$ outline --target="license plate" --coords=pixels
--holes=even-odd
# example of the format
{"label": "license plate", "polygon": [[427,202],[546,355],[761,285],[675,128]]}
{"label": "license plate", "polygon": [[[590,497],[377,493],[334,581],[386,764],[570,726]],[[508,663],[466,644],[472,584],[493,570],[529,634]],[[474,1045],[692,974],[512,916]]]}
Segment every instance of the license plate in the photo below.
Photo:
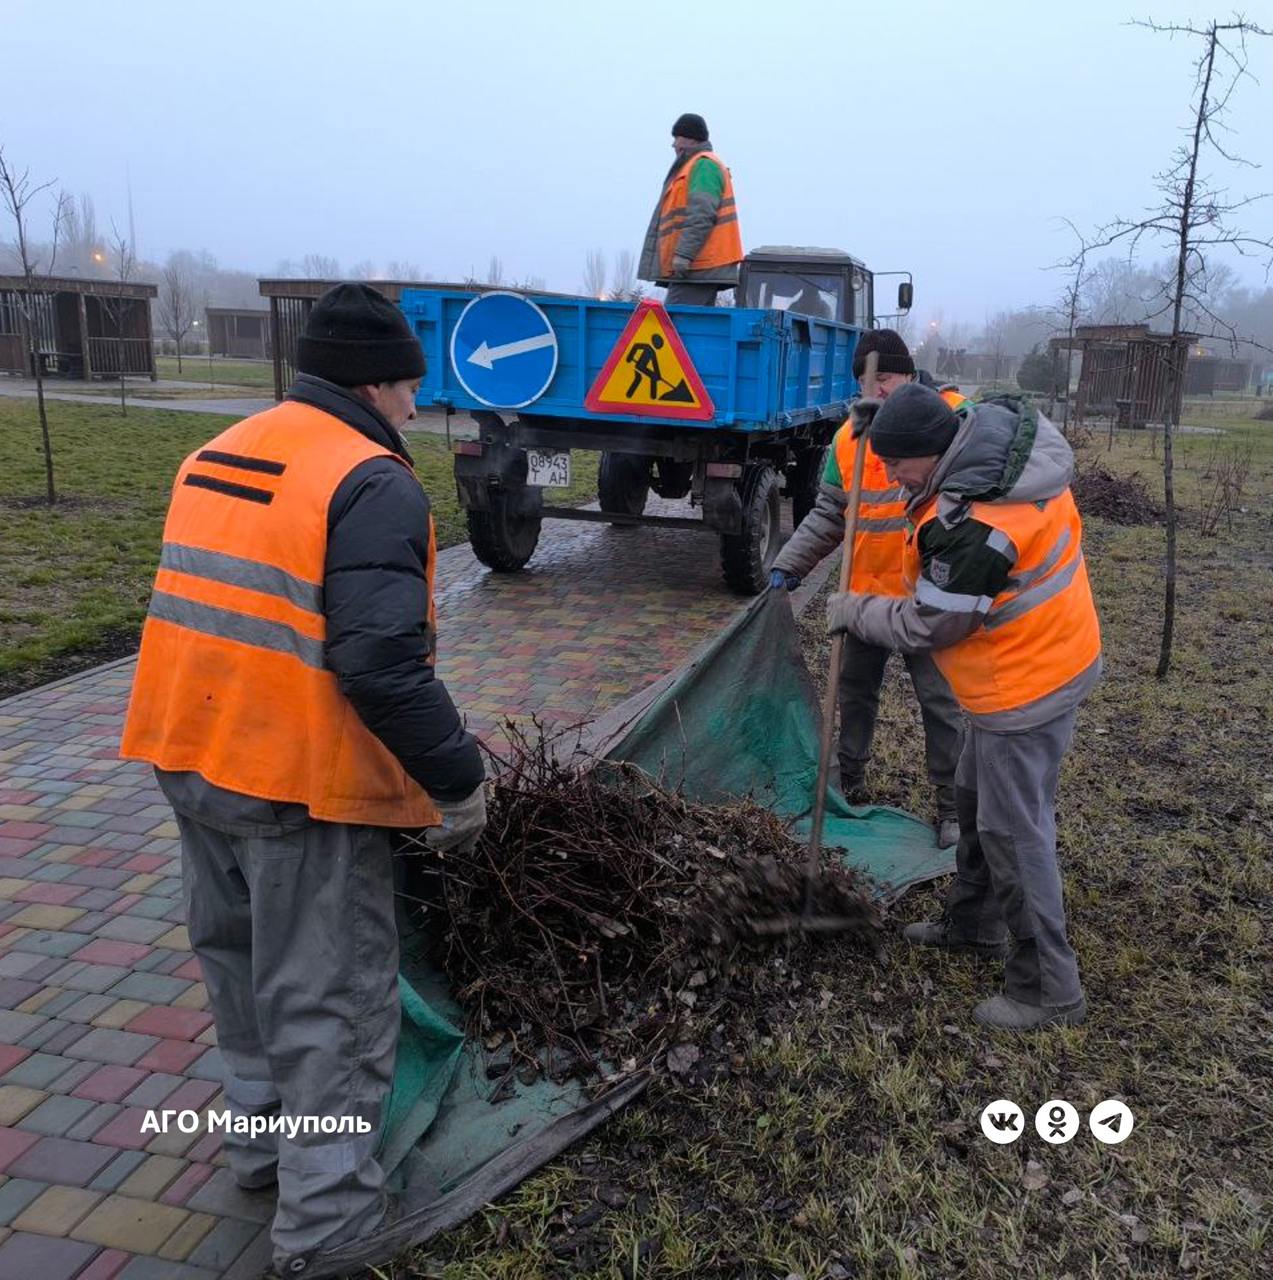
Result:
{"label": "license plate", "polygon": [[571,456],[569,451],[552,451],[533,449],[528,449],[528,485],[533,486],[560,488],[568,487],[571,482]]}

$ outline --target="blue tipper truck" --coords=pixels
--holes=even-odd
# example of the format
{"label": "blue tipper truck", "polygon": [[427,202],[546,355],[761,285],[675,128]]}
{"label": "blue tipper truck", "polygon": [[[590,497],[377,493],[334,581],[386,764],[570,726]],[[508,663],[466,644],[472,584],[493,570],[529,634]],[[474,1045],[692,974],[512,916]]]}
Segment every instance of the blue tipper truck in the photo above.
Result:
{"label": "blue tipper truck", "polygon": [[[651,524],[716,534],[724,580],[736,592],[751,595],[763,590],[779,543],[781,497],[789,497],[797,524],[814,504],[828,446],[858,390],[851,363],[860,332],[874,324],[874,275],[843,251],[777,247],[753,251],[743,263],[734,307],[690,307],[500,290],[404,290],[399,303],[423,345],[428,366],[416,401],[421,408],[466,412],[477,422],[478,438],[453,442],[457,489],[476,557],[497,572],[518,572],[532,559],[544,519],[594,520],[623,525]],[[599,511],[546,505],[543,491],[569,483],[572,452],[599,450]],[[644,514],[650,490],[666,499],[690,498],[695,517]],[[912,305],[910,276],[898,288],[898,312]]]}

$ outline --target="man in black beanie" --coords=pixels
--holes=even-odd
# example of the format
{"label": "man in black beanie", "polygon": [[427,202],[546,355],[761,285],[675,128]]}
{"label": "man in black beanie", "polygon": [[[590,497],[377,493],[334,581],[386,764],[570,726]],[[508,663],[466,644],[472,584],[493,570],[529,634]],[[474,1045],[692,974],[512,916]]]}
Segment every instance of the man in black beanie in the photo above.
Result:
{"label": "man in black beanie", "polygon": [[714,306],[718,291],[735,287],[738,280],[738,266],[743,257],[732,179],[728,168],[712,150],[706,123],[701,115],[685,112],[672,125],[672,145],[677,156],[668,172],[646,234],[637,272],[639,279],[655,282],[667,288],[666,303]]}
{"label": "man in black beanie", "polygon": [[[400,1021],[391,831],[428,826],[428,841],[441,851],[476,841],[485,823],[483,761],[434,668],[434,537],[431,513],[402,437],[426,363],[419,343],[399,309],[367,284],[341,284],[316,301],[297,347],[298,376],[282,404],[234,425],[184,461],[175,484],[121,752],[150,762],[180,825],[188,928],[216,1024],[227,1110],[244,1126],[228,1131],[224,1150],[233,1177],[247,1191],[277,1185],[273,1256],[281,1274],[319,1274],[327,1250],[373,1234],[386,1220],[387,1202],[377,1153],[392,1081]],[[267,1128],[270,1120],[339,1120],[338,1132]]]}
{"label": "man in black beanie", "polygon": [[1078,707],[1100,676],[1100,629],[1082,555],[1080,518],[1069,488],[1074,457],[1062,434],[1027,402],[1005,398],[954,410],[929,388],[911,383],[893,392],[873,416],[868,435],[891,480],[906,489],[907,534],[904,567],[907,595],[836,593],[828,599],[829,629],[908,653],[931,652],[970,720],[955,779],[959,826],[955,876],[942,919],[909,925],[903,934],[911,944],[997,956],[1007,947],[1004,992],[977,1005],[973,1017],[982,1025],[1017,1030],[1081,1023],[1087,1013],[1075,954],[1067,938],[1061,879],[1056,856],[1055,796],[1061,760],[1071,741]]}
{"label": "man in black beanie", "polygon": [[[855,538],[852,590],[859,593],[907,594],[902,575],[905,529],[905,506],[901,489],[890,481],[876,452],[866,441],[856,437],[852,419],[841,427],[833,441],[815,505],[776,557],[770,586],[791,590],[828,555],[844,545],[849,491],[857,448],[866,448]],[[851,635],[845,637],[838,683],[840,786],[848,802],[861,805],[871,800],[867,777],[883,681],[892,648],[864,642]],[[963,729],[962,711],[929,653],[905,653],[903,657],[922,714],[927,772],[936,796],[936,831],[938,847],[952,847],[958,839],[954,782]],[[878,360],[875,387],[863,390],[881,401],[918,382],[933,387],[932,379],[916,367],[904,339],[892,329],[864,331],[854,352],[854,377],[863,379],[867,354],[874,352]],[[952,407],[964,403],[957,387],[941,388],[941,398]]]}

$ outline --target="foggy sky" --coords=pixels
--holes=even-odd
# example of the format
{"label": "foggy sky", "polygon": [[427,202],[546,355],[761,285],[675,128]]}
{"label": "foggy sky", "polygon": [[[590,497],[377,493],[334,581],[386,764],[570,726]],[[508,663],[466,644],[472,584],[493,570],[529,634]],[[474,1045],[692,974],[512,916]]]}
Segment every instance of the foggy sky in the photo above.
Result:
{"label": "foggy sky", "polygon": [[[550,288],[577,291],[587,249],[638,250],[671,153],[669,125],[685,109],[703,114],[735,180],[745,246],[793,242],[847,248],[877,270],[908,268],[916,275],[916,313],[979,320],[991,309],[1051,300],[1062,280],[1040,269],[1066,255],[1072,240],[1056,219],[1063,214],[1085,228],[1152,203],[1151,175],[1166,163],[1188,120],[1192,45],[1124,25],[1130,18],[1227,18],[1229,10],[1158,0],[1141,10],[1093,0],[1044,5],[996,0],[896,3],[623,0],[455,3],[414,0],[227,0],[190,6],[139,0],[108,6],[93,0],[0,0],[0,138],[11,160],[95,198],[99,224],[127,224],[126,171],[130,176],[140,255],[155,260],[176,248],[209,249],[223,265],[270,274],[279,260],[322,252],[342,261],[410,259],[441,280],[463,277],[498,253],[509,277],[544,276]],[[1273,188],[1273,41],[1256,41],[1252,63],[1265,82],[1244,84],[1231,119],[1236,148],[1265,171],[1231,175],[1239,192]],[[1268,233],[1273,204],[1249,210],[1245,226]],[[1259,0],[1246,13],[1273,26],[1273,1]],[[1264,283],[1263,270],[1233,262],[1249,281]]]}

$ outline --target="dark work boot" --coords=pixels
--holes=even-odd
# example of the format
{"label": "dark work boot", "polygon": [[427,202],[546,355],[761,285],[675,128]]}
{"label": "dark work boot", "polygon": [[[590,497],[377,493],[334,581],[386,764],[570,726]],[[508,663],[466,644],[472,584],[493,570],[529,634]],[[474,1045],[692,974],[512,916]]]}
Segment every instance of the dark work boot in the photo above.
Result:
{"label": "dark work boot", "polygon": [[865,781],[864,773],[852,773],[842,770],[840,774],[840,789],[847,803],[857,806],[866,805],[872,803]]}
{"label": "dark work boot", "polygon": [[1008,947],[1007,941],[982,943],[953,936],[949,920],[942,920],[913,923],[904,927],[902,937],[911,945],[966,952],[986,959],[1000,959],[1006,955]]}
{"label": "dark work boot", "polygon": [[1025,1031],[1057,1026],[1078,1026],[1085,1020],[1087,1009],[1085,1000],[1082,996],[1074,1003],[1060,1006],[1030,1005],[1002,993],[978,1004],[973,1013],[974,1020],[981,1025],[1001,1029]]}

